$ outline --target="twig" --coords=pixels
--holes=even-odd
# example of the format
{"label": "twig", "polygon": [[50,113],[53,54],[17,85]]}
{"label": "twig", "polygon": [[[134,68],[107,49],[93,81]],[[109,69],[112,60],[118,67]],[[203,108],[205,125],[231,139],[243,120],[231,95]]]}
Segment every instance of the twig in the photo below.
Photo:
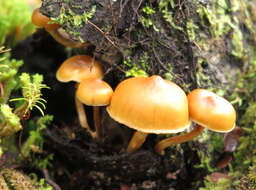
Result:
{"label": "twig", "polygon": [[133,14],[132,21],[131,20],[130,26],[128,30],[128,36],[129,42],[128,40],[128,45],[129,47],[131,42],[130,39],[130,34],[133,26],[134,26],[136,16],[136,14],[138,18],[139,17],[138,12],[138,10],[141,5],[143,1],[144,0],[140,0],[139,4],[136,9],[133,3],[133,0],[131,4],[131,5],[134,12]]}
{"label": "twig", "polygon": [[157,60],[160,65],[168,72],[170,72],[170,71],[161,61],[156,52],[154,46],[152,49],[155,57],[156,57]]}
{"label": "twig", "polygon": [[114,28],[115,37],[117,35],[116,24],[117,22],[114,15],[112,3],[112,0],[109,0],[110,9],[112,16],[112,24]]}
{"label": "twig", "polygon": [[90,21],[88,19],[88,24],[92,25],[92,26],[102,34],[114,47],[118,48],[110,38],[96,25]]}
{"label": "twig", "polygon": [[0,53],[2,53],[10,51],[10,49],[3,49],[6,47],[2,46],[0,48]]}
{"label": "twig", "polygon": [[123,5],[122,0],[120,0],[120,10],[119,15],[117,20],[117,24],[118,23],[122,15],[123,9],[122,3]]}
{"label": "twig", "polygon": [[56,190],[61,190],[61,189],[58,184],[57,184],[52,180],[50,179],[49,174],[47,169],[42,169],[43,175],[44,173],[45,181],[49,184]]}
{"label": "twig", "polygon": [[29,119],[30,115],[30,111],[26,113],[26,115],[23,114],[23,111],[20,116],[21,122],[21,126],[22,126],[21,130],[19,134],[18,145],[20,150],[21,156],[24,158],[22,159],[26,159],[26,158],[22,151],[22,139],[24,127],[24,124],[25,120]]}
{"label": "twig", "polygon": [[22,151],[22,141],[23,129],[23,125],[22,128],[19,134],[18,144],[22,157],[25,158],[25,157],[22,152],[21,149]]}

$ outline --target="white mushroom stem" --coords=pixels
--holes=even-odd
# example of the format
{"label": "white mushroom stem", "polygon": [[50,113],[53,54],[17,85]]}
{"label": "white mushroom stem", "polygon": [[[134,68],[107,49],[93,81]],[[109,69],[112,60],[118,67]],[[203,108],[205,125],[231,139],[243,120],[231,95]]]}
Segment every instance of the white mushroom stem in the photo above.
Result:
{"label": "white mushroom stem", "polygon": [[103,128],[101,126],[100,110],[100,107],[98,106],[94,106],[93,109],[93,115],[94,123],[95,131],[97,138],[100,138],[102,136],[103,132]]}
{"label": "white mushroom stem", "polygon": [[96,139],[94,138],[97,138],[97,136],[96,132],[93,132],[90,128],[88,124],[86,115],[83,104],[81,101],[80,102],[76,96],[75,95],[75,99],[76,109],[77,111],[80,124],[83,128],[86,128],[92,137],[92,138]]}
{"label": "white mushroom stem", "polygon": [[133,134],[133,135],[132,139],[130,141],[126,151],[128,152],[126,153],[132,153],[136,151],[142,146],[145,141],[148,134],[146,133],[141,132],[137,131]]}
{"label": "white mushroom stem", "polygon": [[164,149],[173,145],[183,143],[191,140],[201,134],[204,128],[204,127],[201,126],[197,124],[196,125],[192,131],[186,134],[182,135],[175,136],[173,137],[167,138],[161,141],[157,144],[156,144],[155,148],[155,152],[161,155],[164,155]]}

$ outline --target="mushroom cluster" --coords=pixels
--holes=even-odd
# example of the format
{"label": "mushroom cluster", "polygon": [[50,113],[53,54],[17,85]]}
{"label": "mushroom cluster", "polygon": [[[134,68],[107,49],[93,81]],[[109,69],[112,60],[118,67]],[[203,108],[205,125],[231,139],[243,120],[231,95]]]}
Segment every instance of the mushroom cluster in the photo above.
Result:
{"label": "mushroom cluster", "polygon": [[[102,134],[102,128],[100,122],[99,106],[104,106],[109,104],[113,91],[111,87],[107,83],[102,80],[103,76],[103,70],[101,64],[97,61],[91,57],[86,55],[77,55],[72,57],[71,57],[62,63],[56,73],[56,77],[58,81],[63,82],[67,82],[74,81],[78,83],[78,86],[76,92],[75,98],[76,108],[78,113],[79,121],[81,126],[87,129],[91,136],[96,139],[99,139]],[[95,131],[92,131],[88,124],[83,104],[85,104],[89,106],[93,106],[93,112]]]}
{"label": "mushroom cluster", "polygon": [[156,153],[163,154],[164,149],[174,144],[182,143],[191,140],[196,137],[202,133],[203,129],[206,128],[213,131],[222,133],[226,133],[231,131],[235,128],[236,116],[236,112],[232,104],[225,99],[217,95],[216,94],[205,89],[195,89],[190,92],[187,97],[188,101],[189,115],[190,119],[196,124],[193,130],[186,134],[168,138],[161,141],[155,146]]}
{"label": "mushroom cluster", "polygon": [[[85,55],[77,55],[67,59],[67,60],[62,63],[57,72],[56,75],[57,80],[61,82],[67,82],[74,81],[78,83],[77,90],[75,96],[75,103],[78,116],[80,124],[82,127],[87,129],[91,136],[95,139],[99,139],[103,132],[100,119],[99,106],[105,106],[109,104],[113,91],[111,87],[107,83],[102,80],[103,76],[103,70],[101,64],[93,58],[89,56]],[[38,8],[33,11],[32,17],[32,23],[40,28],[44,28],[56,41],[65,46],[73,48],[80,48],[85,47],[91,44],[88,42],[82,43],[66,38],[60,33],[61,25],[53,23],[50,18],[40,13],[40,9]],[[89,106],[93,106],[93,113],[95,132],[90,128],[88,124],[86,115],[83,104],[85,104]]]}
{"label": "mushroom cluster", "polygon": [[181,132],[190,127],[190,119],[197,124],[192,131],[186,134],[167,138],[159,142],[155,147],[155,151],[159,154],[164,154],[164,149],[172,145],[188,141],[198,136],[203,131],[204,127],[217,132],[229,132],[234,128],[236,119],[236,113],[234,108],[228,101],[223,98],[218,96],[214,93],[204,89],[197,89],[192,91],[186,96],[185,92],[176,84],[163,79],[159,76],[154,75],[150,77],[136,77],[127,79],[121,82],[116,88],[112,96],[110,104],[107,108],[107,111],[113,119],[131,128],[136,130],[128,145],[127,152],[131,153],[137,150],[141,147],[149,133],[162,134],[168,134]]}
{"label": "mushroom cluster", "polygon": [[[162,134],[168,134],[181,132],[190,127],[190,119],[196,124],[193,130],[187,134],[170,137],[163,140],[156,144],[155,151],[159,154],[164,154],[164,149],[174,144],[182,143],[190,140],[196,137],[206,128],[218,132],[225,133],[231,131],[235,127],[236,115],[235,109],[228,101],[212,92],[204,89],[196,89],[192,91],[186,96],[185,92],[177,85],[156,75],[149,77],[137,77],[126,79],[119,84],[113,93],[112,87],[102,80],[103,76],[103,72],[102,67],[99,62],[86,55],[77,55],[68,59],[61,65],[56,74],[56,78],[61,82],[76,81],[78,85],[75,96],[75,100],[79,121],[81,126],[87,129],[91,136],[96,139],[100,138],[103,130],[100,117],[99,106],[108,106],[107,111],[111,118],[135,130],[136,130],[128,145],[127,152],[131,153],[139,149],[143,144],[146,138],[149,133]],[[32,21],[35,25],[48,31],[54,39],[62,45],[74,48],[79,48],[89,46],[90,42],[81,43],[64,37],[60,32],[61,25],[52,23],[50,18],[40,13],[39,9],[35,9],[32,16]],[[93,115],[95,132],[89,127],[83,104],[93,107]]]}
{"label": "mushroom cluster", "polygon": [[88,42],[83,42],[83,43],[66,38],[62,35],[61,34],[59,30],[61,29],[61,25],[53,23],[52,22],[50,18],[46,16],[41,13],[39,8],[38,8],[34,10],[32,16],[32,23],[38,27],[40,28],[44,28],[57,42],[65,46],[73,48],[80,48],[89,46],[91,44]]}

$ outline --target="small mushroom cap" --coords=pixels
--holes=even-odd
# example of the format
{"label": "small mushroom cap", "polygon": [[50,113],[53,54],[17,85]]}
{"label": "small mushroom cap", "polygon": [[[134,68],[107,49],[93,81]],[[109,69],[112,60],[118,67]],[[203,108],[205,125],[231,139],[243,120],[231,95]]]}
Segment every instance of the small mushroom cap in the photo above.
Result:
{"label": "small mushroom cap", "polygon": [[138,77],[126,79],[119,84],[112,95],[111,104],[106,108],[110,116],[117,121],[133,129],[146,133],[154,133],[158,134],[175,133],[183,131],[185,128],[189,127],[190,121],[189,123],[188,105],[186,95],[182,89],[174,83],[163,79],[159,76],[154,75],[150,77]]}
{"label": "small mushroom cap", "polygon": [[73,81],[80,82],[85,79],[88,78],[94,78],[101,79],[103,76],[103,70],[101,64],[97,61],[92,58],[92,57],[85,55],[77,55],[72,57],[71,57],[65,61],[64,61],[60,67],[57,71],[56,76],[57,80],[61,82],[68,82]]}
{"label": "small mushroom cap", "polygon": [[204,89],[195,89],[188,94],[188,98],[189,112],[191,120],[200,125],[214,131],[219,132],[228,132],[232,130],[235,126],[236,118],[236,112],[230,102],[214,93]]}
{"label": "small mushroom cap", "polygon": [[54,30],[60,28],[60,25],[58,24],[48,24],[51,20],[50,18],[46,16],[41,13],[40,12],[39,8],[38,8],[34,10],[32,16],[32,23],[37,26],[41,28],[44,28],[48,30]]}
{"label": "small mushroom cap", "polygon": [[110,102],[111,97],[113,93],[113,91],[110,85],[102,80],[98,79],[94,79],[90,78],[91,79],[86,79],[81,82],[78,86],[78,88],[76,92],[76,96],[78,99],[78,100],[87,105],[92,106],[104,106],[109,104]]}

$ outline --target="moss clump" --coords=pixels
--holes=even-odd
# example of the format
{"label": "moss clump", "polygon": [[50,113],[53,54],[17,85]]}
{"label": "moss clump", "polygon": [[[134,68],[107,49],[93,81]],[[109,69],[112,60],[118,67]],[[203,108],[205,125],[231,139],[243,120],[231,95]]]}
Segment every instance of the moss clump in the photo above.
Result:
{"label": "moss clump", "polygon": [[234,154],[234,163],[233,163],[236,170],[239,170],[244,172],[248,172],[249,167],[253,165],[256,166],[256,153],[255,149],[256,145],[256,104],[255,102],[251,102],[246,110],[246,111],[242,117],[240,122],[240,126],[245,130],[245,136],[241,137],[240,140],[240,146],[239,144],[238,149]]}
{"label": "moss clump", "polygon": [[243,58],[244,54],[243,41],[243,35],[241,31],[238,27],[234,27],[234,29],[232,37],[232,44],[233,48],[232,51],[232,55],[233,55],[239,58]]}
{"label": "moss clump", "polygon": [[44,180],[41,179],[39,182],[36,180],[35,181],[30,179],[27,175],[19,171],[12,169],[2,169],[0,172],[0,189],[3,190],[53,190],[53,189],[50,185],[46,184],[45,184]]}
{"label": "moss clump", "polygon": [[173,9],[174,10],[176,6],[174,0],[160,0],[159,4],[158,5],[159,10],[162,12],[163,16],[163,17],[167,23],[169,23],[172,28],[177,30],[179,31],[183,31],[183,28],[177,24],[174,18],[174,13]]}
{"label": "moss clump", "polygon": [[22,0],[10,0],[6,1],[2,0],[0,3],[0,29],[1,27],[0,34],[0,45],[6,44],[11,45],[12,45],[19,40],[23,39],[34,31],[34,27],[31,21],[31,17],[32,11],[30,7],[26,1]]}
{"label": "moss clump", "polygon": [[147,70],[151,69],[149,67],[148,60],[149,62],[149,57],[147,53],[145,53],[145,54],[137,59],[137,62],[134,63],[133,64],[130,56],[127,56],[123,63],[127,67],[126,76],[129,77],[135,77],[144,76],[148,76],[147,71]]}
{"label": "moss clump", "polygon": [[230,180],[225,178],[222,178],[220,179],[216,182],[211,181],[209,178],[205,180],[204,183],[205,187],[201,188],[198,189],[201,190],[226,190],[230,189],[231,185]]}
{"label": "moss clump", "polygon": [[0,172],[0,175],[2,175],[8,187],[8,189],[17,190],[35,190],[35,187],[34,189],[33,184],[29,177],[22,173],[13,169],[5,169]]}
{"label": "moss clump", "polygon": [[144,27],[148,28],[153,27],[153,29],[157,32],[159,31],[155,25],[152,19],[152,16],[157,12],[154,9],[147,5],[148,6],[146,6],[141,9],[142,11],[142,13],[140,17],[140,21]]}
{"label": "moss clump", "polygon": [[9,97],[12,90],[16,87],[17,87],[17,77],[18,69],[23,65],[23,61],[20,60],[10,59],[10,52],[0,55],[0,82],[2,85],[4,92],[4,93],[0,98],[0,102],[1,104],[6,103]]}
{"label": "moss clump", "polygon": [[[64,25],[66,26],[65,29],[67,33],[73,36],[78,37],[80,36],[80,34],[77,30],[82,28],[84,24],[87,24],[89,19],[93,17],[96,10],[96,6],[93,6],[90,11],[86,12],[82,12],[84,13],[80,15],[74,13],[71,9],[67,9],[63,7],[61,7],[60,14],[55,18],[51,18],[52,22],[57,23],[64,26]],[[80,41],[83,42],[82,38],[79,38]]]}
{"label": "moss clump", "polygon": [[7,104],[4,104],[0,105],[0,136],[2,137],[6,136],[10,136],[15,133],[19,131],[22,127],[20,123],[20,118],[12,112],[12,109]]}
{"label": "moss clump", "polygon": [[[26,141],[23,145],[21,150],[23,157],[27,157],[31,156],[32,151],[31,146],[35,146],[39,148],[41,150],[43,150],[44,139],[43,136],[43,132],[46,128],[52,121],[54,116],[46,115],[45,116],[40,118],[37,122],[34,122],[32,119],[28,124],[28,128],[32,129],[29,132],[29,136]],[[46,165],[45,167],[42,168],[46,168]],[[39,166],[38,168],[40,168]]]}
{"label": "moss clump", "polygon": [[200,5],[197,11],[201,19],[201,24],[204,26],[210,26],[209,29],[212,36],[213,37],[219,37],[223,35],[228,33],[231,29],[232,23],[232,17],[225,11],[229,9],[229,5],[227,1],[223,0],[214,0],[211,6],[206,6]]}

